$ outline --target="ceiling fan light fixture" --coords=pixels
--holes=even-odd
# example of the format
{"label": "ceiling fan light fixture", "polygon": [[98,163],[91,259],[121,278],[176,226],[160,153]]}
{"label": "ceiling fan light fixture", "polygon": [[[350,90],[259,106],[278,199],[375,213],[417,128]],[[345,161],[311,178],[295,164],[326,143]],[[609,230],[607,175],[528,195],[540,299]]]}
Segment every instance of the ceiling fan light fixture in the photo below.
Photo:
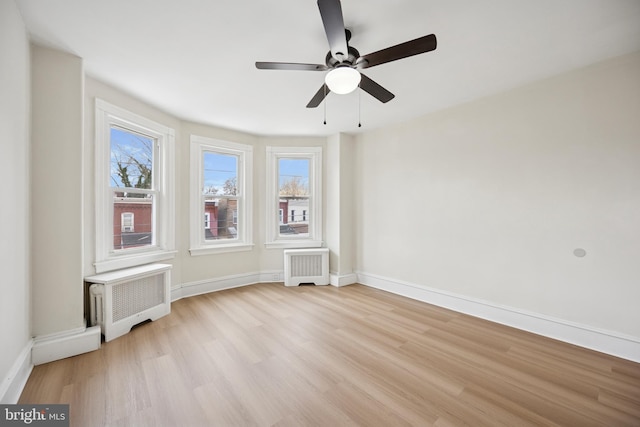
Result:
{"label": "ceiling fan light fixture", "polygon": [[335,68],[327,73],[325,77],[325,83],[331,91],[337,94],[347,94],[355,90],[360,83],[361,77],[360,73],[355,69],[348,66],[343,66]]}

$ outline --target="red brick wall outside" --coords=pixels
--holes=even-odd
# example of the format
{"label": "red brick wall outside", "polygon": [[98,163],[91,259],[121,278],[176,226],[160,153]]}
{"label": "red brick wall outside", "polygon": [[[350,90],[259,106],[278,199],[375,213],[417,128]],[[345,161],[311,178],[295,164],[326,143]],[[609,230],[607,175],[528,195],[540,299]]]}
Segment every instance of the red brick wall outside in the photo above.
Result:
{"label": "red brick wall outside", "polygon": [[286,200],[280,200],[279,203],[279,209],[283,211],[282,219],[282,223],[287,225],[289,221],[288,216],[288,201]]}
{"label": "red brick wall outside", "polygon": [[[145,234],[152,234],[152,204],[151,200],[131,198],[117,198],[114,202],[113,231],[113,244],[114,249],[122,249],[126,247],[144,246],[151,243],[151,238],[142,239],[143,243],[139,244],[123,243],[127,236],[125,235],[140,235],[145,238]],[[213,238],[226,236],[233,237],[229,230],[229,227],[237,227],[237,224],[233,224],[233,213],[237,208],[237,201],[221,198],[218,203],[210,202],[205,203],[205,212],[210,213],[210,227],[208,231],[205,231],[205,238]],[[134,228],[132,232],[122,232],[122,213],[133,213],[134,219],[133,224]],[[204,228],[204,217],[201,222]]]}
{"label": "red brick wall outside", "polygon": [[216,205],[212,202],[205,202],[205,213],[209,213],[210,217],[209,230],[211,234],[208,236],[208,234],[205,230],[205,238],[210,236],[216,237],[218,234],[218,212],[217,214],[218,209]]}
{"label": "red brick wall outside", "polygon": [[[123,236],[121,219],[123,213],[133,213],[134,217],[133,224],[134,228],[132,233],[152,233],[152,203],[150,200],[129,198],[119,198],[114,201],[113,232],[113,239],[114,249],[122,249],[122,234]],[[152,242],[145,242],[141,247]]]}

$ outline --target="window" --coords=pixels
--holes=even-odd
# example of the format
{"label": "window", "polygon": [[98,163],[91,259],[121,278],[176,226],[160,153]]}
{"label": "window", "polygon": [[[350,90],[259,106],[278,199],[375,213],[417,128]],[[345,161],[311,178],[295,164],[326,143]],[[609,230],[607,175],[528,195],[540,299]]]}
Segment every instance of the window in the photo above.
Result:
{"label": "window", "polygon": [[322,149],[318,147],[267,147],[267,247],[322,247],[322,213],[321,186]]}
{"label": "window", "polygon": [[[190,251],[192,255],[201,255],[220,252],[252,250],[251,196],[252,170],[252,146],[192,135],[191,140],[191,247]],[[203,228],[201,219],[204,215],[205,221]]]}
{"label": "window", "polygon": [[130,212],[125,212],[121,214],[121,232],[123,233],[130,232],[134,232],[134,214]]}
{"label": "window", "polygon": [[174,133],[172,129],[100,100],[96,100],[96,260],[95,265],[97,273],[168,259],[175,257],[174,240],[173,169],[174,147]]}

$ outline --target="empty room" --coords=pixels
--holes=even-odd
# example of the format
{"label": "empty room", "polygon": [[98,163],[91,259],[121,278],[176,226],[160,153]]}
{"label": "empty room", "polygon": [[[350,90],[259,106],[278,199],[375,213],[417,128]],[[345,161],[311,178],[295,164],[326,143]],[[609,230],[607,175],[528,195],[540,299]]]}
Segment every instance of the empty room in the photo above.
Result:
{"label": "empty room", "polygon": [[113,0],[0,0],[0,177],[5,189],[0,226],[0,425],[117,426],[640,426],[640,2],[635,0],[502,1],[471,2],[327,0],[229,2]]}

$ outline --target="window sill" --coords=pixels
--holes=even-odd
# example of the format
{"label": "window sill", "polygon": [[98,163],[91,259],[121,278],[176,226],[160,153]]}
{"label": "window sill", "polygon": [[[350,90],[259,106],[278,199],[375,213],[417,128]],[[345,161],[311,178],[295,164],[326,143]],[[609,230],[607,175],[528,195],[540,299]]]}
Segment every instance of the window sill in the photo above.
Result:
{"label": "window sill", "polygon": [[323,241],[311,240],[279,240],[264,244],[267,249],[292,248],[319,248],[323,246]]}
{"label": "window sill", "polygon": [[191,256],[198,256],[214,254],[240,252],[253,250],[254,245],[241,243],[242,244],[230,244],[210,246],[205,246],[193,248],[189,249]]}
{"label": "window sill", "polygon": [[175,258],[177,251],[173,250],[171,251],[165,250],[167,251],[159,251],[140,253],[133,255],[122,255],[94,263],[96,274],[126,268],[138,266],[154,262],[169,260]]}

